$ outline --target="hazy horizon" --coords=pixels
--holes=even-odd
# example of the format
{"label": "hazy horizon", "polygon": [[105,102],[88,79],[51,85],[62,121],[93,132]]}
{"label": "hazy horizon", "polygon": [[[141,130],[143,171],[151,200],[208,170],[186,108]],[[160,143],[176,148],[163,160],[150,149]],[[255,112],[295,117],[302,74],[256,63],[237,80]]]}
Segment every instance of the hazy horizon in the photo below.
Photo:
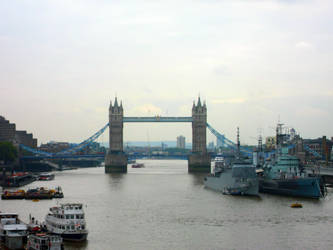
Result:
{"label": "hazy horizon", "polygon": [[[96,1],[39,0],[31,1],[12,0],[3,2],[0,7],[1,20],[0,29],[0,114],[16,126],[18,130],[26,130],[38,139],[38,145],[52,140],[57,141],[81,142],[103,127],[108,121],[108,109],[110,101],[116,97],[123,102],[125,116],[191,116],[192,103],[200,96],[207,103],[208,123],[231,140],[236,141],[236,128],[240,127],[241,143],[255,145],[260,132],[264,137],[274,135],[276,123],[280,121],[290,127],[294,127],[303,138],[331,137],[333,118],[333,69],[332,65],[333,47],[333,2],[328,0],[257,0],[133,1],[100,0]],[[191,124],[138,124],[124,124],[124,141],[163,141],[183,134],[190,143],[192,136]],[[214,136],[207,130],[207,142],[216,141]],[[108,129],[99,140],[106,141],[108,137]]]}

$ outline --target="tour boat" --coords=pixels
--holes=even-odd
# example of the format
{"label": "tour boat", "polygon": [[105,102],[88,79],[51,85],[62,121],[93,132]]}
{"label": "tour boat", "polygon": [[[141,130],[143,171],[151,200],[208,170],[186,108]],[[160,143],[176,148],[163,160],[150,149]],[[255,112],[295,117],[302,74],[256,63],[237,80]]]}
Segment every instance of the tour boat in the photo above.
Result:
{"label": "tour boat", "polygon": [[27,235],[28,230],[27,225],[20,220],[17,213],[1,213],[0,211],[0,237],[1,241],[7,248],[12,249],[22,249],[24,245]]}
{"label": "tour boat", "polygon": [[59,206],[51,207],[49,212],[45,219],[45,224],[47,229],[50,233],[60,235],[64,240],[75,241],[84,241],[87,239],[88,231],[86,228],[86,224],[85,217],[83,209],[83,205],[80,203],[66,203]]}
{"label": "tour boat", "polygon": [[34,234],[30,234],[28,237],[27,244],[27,250],[62,250],[64,249],[63,242],[62,238],[58,235],[51,235],[44,233],[38,233]]}

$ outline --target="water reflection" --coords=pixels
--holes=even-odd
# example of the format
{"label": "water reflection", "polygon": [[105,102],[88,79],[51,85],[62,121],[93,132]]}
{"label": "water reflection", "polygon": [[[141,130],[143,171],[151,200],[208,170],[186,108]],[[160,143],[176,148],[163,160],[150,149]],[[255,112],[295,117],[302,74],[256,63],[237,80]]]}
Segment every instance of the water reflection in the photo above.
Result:
{"label": "water reflection", "polygon": [[202,186],[204,182],[203,182],[206,175],[207,177],[207,174],[205,173],[188,173],[189,177],[190,176],[192,183],[194,186],[198,186],[198,185]]}
{"label": "water reflection", "polygon": [[109,180],[108,182],[110,185],[110,186],[118,189],[123,185],[123,181],[125,177],[126,179],[126,174],[122,173],[110,173],[106,174],[106,175]]}

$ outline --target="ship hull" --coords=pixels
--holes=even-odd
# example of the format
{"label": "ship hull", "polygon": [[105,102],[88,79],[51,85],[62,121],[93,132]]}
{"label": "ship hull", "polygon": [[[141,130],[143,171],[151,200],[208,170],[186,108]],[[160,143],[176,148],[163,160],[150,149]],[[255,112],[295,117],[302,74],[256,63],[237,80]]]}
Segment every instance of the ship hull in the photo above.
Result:
{"label": "ship hull", "polygon": [[62,236],[63,240],[68,241],[86,241],[87,239],[87,237],[88,233],[63,233],[62,235],[61,233],[61,238]]}
{"label": "ship hull", "polygon": [[236,195],[254,195],[254,196],[258,195],[259,187],[258,181],[257,179],[253,179],[249,181],[243,185],[236,182],[232,175],[232,171],[233,170],[229,169],[222,173],[218,176],[212,175],[205,177],[204,182],[205,187],[211,189],[215,191],[221,192],[225,194]]}
{"label": "ship hull", "polygon": [[317,199],[322,197],[321,186],[320,178],[312,177],[305,177],[307,178],[289,179],[259,179],[259,192],[266,193],[281,195],[291,196],[298,197],[313,198]]}

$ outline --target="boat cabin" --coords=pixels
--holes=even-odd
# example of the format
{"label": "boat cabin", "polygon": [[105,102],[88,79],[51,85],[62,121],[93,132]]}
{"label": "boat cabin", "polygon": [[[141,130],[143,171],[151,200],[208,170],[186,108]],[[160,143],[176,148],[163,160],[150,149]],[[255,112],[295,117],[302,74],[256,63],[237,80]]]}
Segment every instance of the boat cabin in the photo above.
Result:
{"label": "boat cabin", "polygon": [[28,240],[27,245],[28,249],[39,250],[60,250],[64,249],[63,246],[63,241],[61,237],[56,235],[49,235],[44,233],[40,233],[38,234],[32,234],[28,236]]}

